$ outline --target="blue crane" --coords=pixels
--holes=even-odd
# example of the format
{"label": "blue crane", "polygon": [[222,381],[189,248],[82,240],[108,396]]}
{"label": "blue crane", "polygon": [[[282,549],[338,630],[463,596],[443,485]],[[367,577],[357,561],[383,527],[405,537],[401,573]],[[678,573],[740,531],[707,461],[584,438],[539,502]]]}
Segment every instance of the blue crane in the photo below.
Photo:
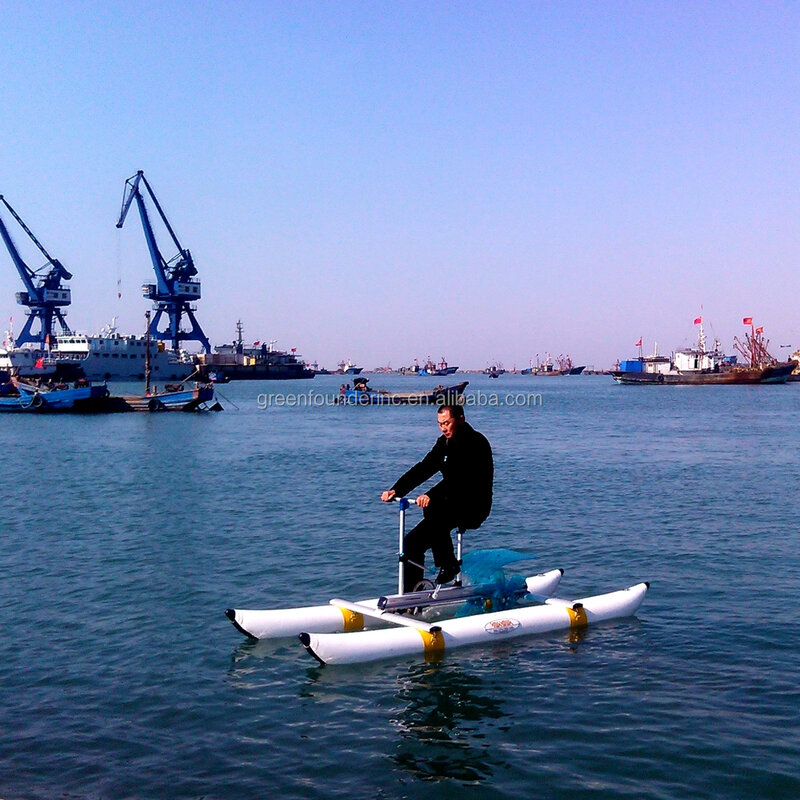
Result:
{"label": "blue crane", "polygon": [[[60,310],[71,303],[71,290],[61,284],[62,280],[69,280],[72,276],[57,259],[53,259],[4,197],[0,194],[0,199],[8,210],[46,259],[45,264],[36,270],[31,269],[25,262],[17,249],[3,220],[0,215],[0,233],[27,291],[16,293],[17,302],[28,308],[27,312],[28,318],[20,334],[15,338],[15,344],[19,345],[29,342],[37,343],[44,347],[49,342],[54,333],[54,321],[58,322],[63,334],[72,334],[64,318],[67,312]],[[37,334],[32,333],[33,324],[38,320],[41,326]]]}
{"label": "blue crane", "polygon": [[[201,284],[194,277],[197,273],[190,251],[182,247],[141,169],[125,183],[121,212],[116,227],[121,229],[134,198],[137,203],[156,278],[156,284],[147,283],[142,286],[143,295],[151,299],[156,312],[150,324],[150,335],[157,339],[171,341],[173,350],[179,349],[181,341],[199,341],[207,354],[211,351],[210,343],[196,319],[191,302],[201,299]],[[141,189],[143,184],[179,252],[167,262],[159,249]],[[158,330],[159,321],[165,313],[169,319],[169,327],[162,331]],[[191,330],[185,332],[180,328],[184,316],[191,323]]]}

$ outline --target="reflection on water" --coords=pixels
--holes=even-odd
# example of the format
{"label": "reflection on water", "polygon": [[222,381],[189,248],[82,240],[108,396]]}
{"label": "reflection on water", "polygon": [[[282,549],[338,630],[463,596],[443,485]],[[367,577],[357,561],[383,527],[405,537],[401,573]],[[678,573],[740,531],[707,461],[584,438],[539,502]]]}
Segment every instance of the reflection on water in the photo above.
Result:
{"label": "reflection on water", "polygon": [[228,680],[231,686],[238,689],[251,689],[268,685],[271,681],[271,670],[265,667],[273,667],[281,664],[288,654],[294,654],[296,649],[293,647],[294,639],[273,639],[253,640],[245,639],[231,652]]}
{"label": "reflection on water", "polygon": [[401,709],[390,719],[400,733],[396,750],[389,756],[396,764],[416,778],[425,780],[454,779],[464,782],[486,782],[500,762],[492,751],[492,741],[485,736],[486,720],[497,720],[506,716],[499,701],[485,691],[481,679],[453,666],[439,664],[416,667],[400,678],[397,696]]}

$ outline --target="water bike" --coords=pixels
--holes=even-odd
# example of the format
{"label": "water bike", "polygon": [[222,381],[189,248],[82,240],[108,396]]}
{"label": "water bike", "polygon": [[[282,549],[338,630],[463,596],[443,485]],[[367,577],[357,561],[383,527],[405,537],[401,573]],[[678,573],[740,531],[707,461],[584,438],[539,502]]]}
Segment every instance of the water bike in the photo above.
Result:
{"label": "water bike", "polygon": [[408,655],[435,658],[456,647],[585,626],[592,623],[635,615],[649,588],[647,581],[616,592],[571,600],[553,596],[565,571],[559,568],[526,577],[505,575],[503,565],[531,557],[527,554],[503,549],[479,550],[462,555],[464,530],[457,531],[457,558],[461,571],[452,585],[439,585],[425,580],[412,592],[403,592],[406,557],[403,552],[406,513],[412,505],[407,498],[399,498],[398,593],[359,601],[335,598],[326,605],[279,609],[228,609],[225,614],[239,631],[253,640],[298,636],[305,649],[321,664],[359,663]]}

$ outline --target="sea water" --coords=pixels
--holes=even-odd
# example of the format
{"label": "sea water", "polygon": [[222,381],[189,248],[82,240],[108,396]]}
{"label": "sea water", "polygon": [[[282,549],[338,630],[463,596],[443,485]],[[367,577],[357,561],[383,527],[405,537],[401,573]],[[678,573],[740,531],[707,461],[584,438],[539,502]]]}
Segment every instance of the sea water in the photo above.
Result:
{"label": "sea water", "polygon": [[[467,408],[468,418],[493,444],[496,464],[495,503],[490,521],[467,537],[466,548],[509,546],[531,554],[519,568],[528,574],[562,566],[561,597],[580,597],[650,581],[651,589],[637,616],[588,628],[455,650],[433,664],[415,656],[358,666],[319,667],[296,640],[252,643],[223,616],[227,607],[260,608],[326,603],[333,595],[358,599],[392,591],[396,584],[397,508],[379,502],[379,494],[430,447],[438,434],[434,410],[423,407],[339,407],[332,402],[287,400],[309,392],[334,400],[343,378],[334,376],[290,383],[244,382],[220,386],[225,413],[208,415],[4,416],[0,421],[4,460],[0,611],[0,796],[6,800],[65,798],[440,798],[792,798],[800,796],[799,575],[797,517],[800,386],[624,387],[605,376],[535,377],[506,374],[496,380],[469,374],[470,390],[488,398]],[[398,390],[428,388],[438,379],[374,375],[371,384]]]}

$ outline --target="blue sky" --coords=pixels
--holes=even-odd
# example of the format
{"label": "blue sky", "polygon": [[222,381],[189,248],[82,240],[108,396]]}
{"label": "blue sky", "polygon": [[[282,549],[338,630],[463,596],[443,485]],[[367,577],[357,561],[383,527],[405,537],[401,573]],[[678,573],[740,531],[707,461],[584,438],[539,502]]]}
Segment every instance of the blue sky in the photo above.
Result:
{"label": "blue sky", "polygon": [[[230,341],[241,318],[248,340],[272,340],[328,367],[345,358],[368,367],[442,356],[463,367],[526,366],[535,355],[570,353],[574,361],[604,368],[636,353],[636,339],[663,352],[692,343],[698,314],[729,351],[745,315],[764,325],[776,356],[800,346],[796,291],[799,258],[800,4],[770,2],[133,2],[3,2],[0,190],[50,252],[73,272],[70,325],[93,333],[116,315],[121,331],[140,331],[147,306],[139,287],[153,276],[137,214],[116,230],[125,179],[143,169],[184,246],[192,251],[204,288],[197,315],[213,343]],[[0,317],[21,329],[24,310],[14,302],[21,283],[3,247],[0,251]],[[19,248],[33,267],[42,262],[4,212]]]}

